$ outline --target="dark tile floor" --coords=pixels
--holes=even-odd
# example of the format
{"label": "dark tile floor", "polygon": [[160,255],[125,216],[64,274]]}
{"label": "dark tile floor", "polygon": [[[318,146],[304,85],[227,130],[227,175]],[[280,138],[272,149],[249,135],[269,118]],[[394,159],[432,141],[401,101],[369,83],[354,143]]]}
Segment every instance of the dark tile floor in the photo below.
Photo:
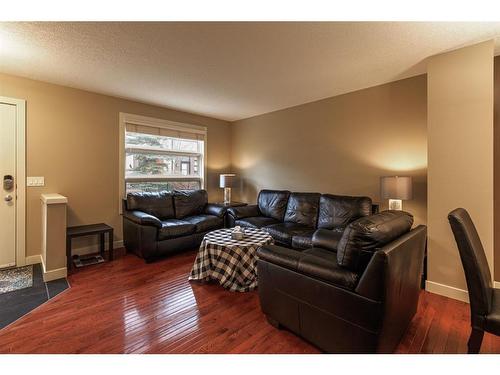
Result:
{"label": "dark tile floor", "polygon": [[8,325],[34,309],[60,293],[69,287],[69,285],[66,279],[62,279],[46,282],[43,281],[41,265],[37,264],[33,266],[33,285],[32,287],[1,294],[0,295],[0,329]]}

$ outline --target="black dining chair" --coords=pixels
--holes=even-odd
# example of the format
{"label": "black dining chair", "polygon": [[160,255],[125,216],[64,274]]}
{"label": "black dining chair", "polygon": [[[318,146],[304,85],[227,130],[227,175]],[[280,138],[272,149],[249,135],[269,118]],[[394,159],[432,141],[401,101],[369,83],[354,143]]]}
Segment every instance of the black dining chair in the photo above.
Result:
{"label": "black dining chair", "polygon": [[468,353],[479,353],[483,337],[485,331],[496,335],[500,335],[500,290],[493,287],[492,279],[483,247],[476,229],[467,211],[462,208],[458,208],[449,213],[448,218],[452,230],[459,250],[461,260],[465,274],[469,296],[471,315],[471,321],[472,331],[468,341]]}

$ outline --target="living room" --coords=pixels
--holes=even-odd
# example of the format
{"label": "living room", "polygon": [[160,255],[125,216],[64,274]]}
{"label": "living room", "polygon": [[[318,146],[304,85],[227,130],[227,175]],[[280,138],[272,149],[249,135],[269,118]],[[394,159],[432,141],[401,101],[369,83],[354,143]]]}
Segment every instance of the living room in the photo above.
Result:
{"label": "living room", "polygon": [[67,21],[38,22],[14,16],[0,21],[0,79],[3,199],[0,264],[0,354],[140,354],[376,354],[500,354],[500,218],[500,163],[496,163],[500,142],[497,130],[500,89],[500,22],[456,22],[408,22],[404,16],[398,22],[337,22],[334,17],[306,19],[294,15],[291,23],[230,17],[224,23],[218,14],[209,22],[142,18],[124,16],[122,22],[84,22],[75,15]]}

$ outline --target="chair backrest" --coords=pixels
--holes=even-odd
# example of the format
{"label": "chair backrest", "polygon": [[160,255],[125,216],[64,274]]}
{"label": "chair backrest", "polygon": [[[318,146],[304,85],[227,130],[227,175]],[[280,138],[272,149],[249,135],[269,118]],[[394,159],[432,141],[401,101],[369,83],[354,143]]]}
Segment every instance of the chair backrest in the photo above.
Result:
{"label": "chair backrest", "polygon": [[448,218],[458,247],[461,260],[464,269],[469,295],[472,319],[478,315],[485,315],[489,313],[491,309],[492,297],[492,283],[490,271],[482,244],[476,229],[468,212],[462,208],[457,208],[449,213]]}

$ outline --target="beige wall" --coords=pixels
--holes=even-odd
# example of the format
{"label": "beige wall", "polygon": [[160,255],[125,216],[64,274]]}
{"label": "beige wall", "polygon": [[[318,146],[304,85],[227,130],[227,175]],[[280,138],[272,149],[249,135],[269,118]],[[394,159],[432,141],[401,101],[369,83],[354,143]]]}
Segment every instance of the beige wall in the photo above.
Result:
{"label": "beige wall", "polygon": [[[41,244],[41,216],[40,193],[59,193],[68,197],[68,225],[73,225],[98,222],[105,222],[115,228],[115,239],[121,239],[121,219],[118,213],[118,122],[119,111],[206,126],[208,130],[208,192],[211,200],[220,200],[222,194],[218,186],[218,173],[229,171],[230,161],[230,126],[227,122],[84,91],[8,75],[0,74],[0,95],[27,100],[27,176],[45,176],[45,187],[27,187],[27,255],[40,254]],[[76,247],[87,245],[87,241],[77,241]]]}
{"label": "beige wall", "polygon": [[446,215],[455,208],[462,207],[468,209],[476,225],[483,244],[491,267],[493,260],[493,50],[494,46],[492,40],[484,43],[439,55],[429,59],[428,68],[428,260],[428,281],[432,290],[458,298],[460,293],[450,287],[466,290],[466,284],[458,252]]}
{"label": "beige wall", "polygon": [[[403,203],[403,208],[414,214],[416,223],[426,223],[426,171],[427,165],[426,98],[426,75],[416,77],[314,102],[235,122],[232,128],[232,165],[240,180],[240,185],[235,190],[235,198],[254,203],[258,191],[265,188],[358,195],[368,195],[376,202],[380,202],[379,177],[386,175],[410,175],[414,177],[414,199]],[[383,202],[382,209],[387,209],[387,202]]]}
{"label": "beige wall", "polygon": [[500,281],[500,55],[494,58],[494,211],[495,215],[494,220],[494,231],[495,235],[494,242],[494,268],[495,280]]}

